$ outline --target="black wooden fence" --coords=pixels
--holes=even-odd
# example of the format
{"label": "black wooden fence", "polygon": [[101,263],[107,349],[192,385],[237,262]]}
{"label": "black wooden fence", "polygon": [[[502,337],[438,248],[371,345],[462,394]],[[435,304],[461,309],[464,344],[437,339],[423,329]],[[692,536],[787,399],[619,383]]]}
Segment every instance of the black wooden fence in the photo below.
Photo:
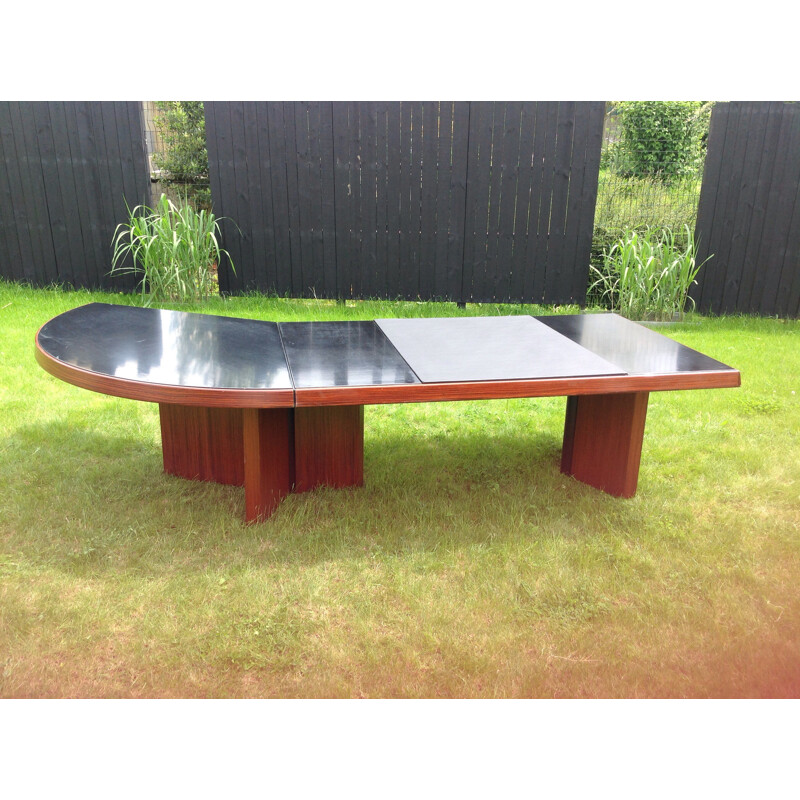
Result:
{"label": "black wooden fence", "polygon": [[132,277],[110,279],[111,242],[116,225],[127,218],[125,199],[132,207],[149,199],[149,173],[145,151],[140,102],[0,102],[0,276],[41,286],[56,283],[82,287],[104,287],[131,290],[137,281]]}
{"label": "black wooden fence", "polygon": [[731,102],[716,104],[712,112],[704,177],[701,191],[696,229],[700,260],[713,252],[713,257],[701,270],[693,295],[701,310],[717,313],[743,312],[795,317],[800,315],[800,103],[766,102]]}
{"label": "black wooden fence", "polygon": [[[298,296],[439,298],[465,301],[584,302],[597,180],[603,109],[599,103],[225,103],[206,103],[214,210],[235,220],[243,234],[227,223],[224,240],[236,260],[237,274],[222,273],[223,287],[233,292],[253,288]],[[136,280],[131,276],[110,278],[111,240],[116,225],[127,218],[126,200],[132,206],[149,199],[149,177],[140,102],[0,102],[0,276],[37,285],[60,284],[133,290]],[[692,293],[702,311],[800,315],[800,103],[732,102],[714,106],[697,225],[701,259],[713,252]]]}
{"label": "black wooden fence", "polygon": [[210,177],[215,212],[236,222],[225,226],[223,238],[237,272],[221,271],[221,285],[230,292],[253,289],[295,296],[412,298],[511,302],[584,303],[587,282],[604,113],[603,102],[482,103],[209,102],[205,105]]}

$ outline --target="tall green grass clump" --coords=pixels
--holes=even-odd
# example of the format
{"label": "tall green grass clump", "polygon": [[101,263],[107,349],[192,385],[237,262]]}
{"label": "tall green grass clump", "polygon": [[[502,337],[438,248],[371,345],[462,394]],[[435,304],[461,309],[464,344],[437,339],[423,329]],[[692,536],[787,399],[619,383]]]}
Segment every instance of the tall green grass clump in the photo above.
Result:
{"label": "tall green grass clump", "polygon": [[212,212],[203,209],[198,211],[187,202],[177,205],[162,194],[155,209],[140,205],[129,211],[129,221],[117,226],[112,243],[114,248],[111,274],[142,274],[141,287],[143,304],[148,306],[157,301],[192,302],[205,299],[217,291],[217,267],[222,254],[229,255],[219,244],[219,222]]}
{"label": "tall green grass clump", "polygon": [[597,277],[588,291],[597,295],[607,307],[631,319],[665,320],[683,316],[687,304],[696,305],[688,293],[701,267],[711,256],[698,265],[696,244],[691,228],[686,224],[682,243],[670,228],[657,229],[649,228],[643,231],[628,230],[603,253],[603,268],[590,267]]}

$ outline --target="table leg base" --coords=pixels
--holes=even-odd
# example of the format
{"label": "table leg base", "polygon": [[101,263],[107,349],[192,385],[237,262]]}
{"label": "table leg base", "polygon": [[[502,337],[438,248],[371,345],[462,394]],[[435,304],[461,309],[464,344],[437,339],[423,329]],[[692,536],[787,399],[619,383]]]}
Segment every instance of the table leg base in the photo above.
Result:
{"label": "table leg base", "polygon": [[170,474],[185,478],[231,485],[244,485],[244,460],[241,410],[228,408],[210,408],[169,404],[159,405],[164,471]]}
{"label": "table leg base", "polygon": [[571,396],[567,400],[561,467],[562,472],[605,492],[618,497],[631,497],[636,493],[649,392]]}
{"label": "table leg base", "polygon": [[287,493],[308,491],[318,486],[344,487],[363,486],[364,406],[260,409],[213,408],[160,404],[163,462],[165,472],[184,478],[245,486],[245,518],[247,522],[258,522],[270,517]]}
{"label": "table leg base", "polygon": [[322,486],[339,488],[363,485],[364,436],[364,406],[334,406],[324,407],[296,408],[294,414],[295,468],[295,492],[303,492]]}
{"label": "table leg base", "polygon": [[249,523],[259,522],[268,518],[277,508],[281,500],[293,490],[294,478],[293,409],[274,409],[246,409],[242,411],[243,421],[245,488],[245,520]]}
{"label": "table leg base", "polygon": [[[164,471],[177,476],[245,487],[245,521],[256,522],[269,518],[287,493],[307,491],[321,485],[336,487],[363,486],[364,406],[261,409],[208,408],[160,404]],[[614,496],[632,497],[636,492],[649,392],[572,396],[567,399],[561,471]]]}

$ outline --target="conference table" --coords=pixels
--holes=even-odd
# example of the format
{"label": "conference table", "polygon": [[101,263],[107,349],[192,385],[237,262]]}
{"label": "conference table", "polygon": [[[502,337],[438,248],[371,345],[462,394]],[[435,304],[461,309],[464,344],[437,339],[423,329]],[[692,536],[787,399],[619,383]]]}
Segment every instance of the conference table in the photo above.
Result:
{"label": "conference table", "polygon": [[35,354],[39,365],[57,378],[92,391],[159,404],[164,471],[184,478],[245,486],[245,520],[256,523],[270,516],[289,492],[303,492],[319,486],[347,487],[364,485],[364,405],[557,396],[567,397],[560,471],[613,496],[630,497],[636,493],[649,393],[659,391],[739,387],[740,372],[646,327],[611,313],[564,315],[378,319],[359,321],[278,322],[92,302],[63,313],[44,324],[37,333]]}

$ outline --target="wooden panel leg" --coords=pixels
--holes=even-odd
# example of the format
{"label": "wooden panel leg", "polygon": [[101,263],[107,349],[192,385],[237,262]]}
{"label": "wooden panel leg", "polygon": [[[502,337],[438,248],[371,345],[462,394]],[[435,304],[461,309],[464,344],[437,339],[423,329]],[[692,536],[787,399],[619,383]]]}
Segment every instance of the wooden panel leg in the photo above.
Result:
{"label": "wooden panel leg", "polygon": [[241,409],[223,408],[207,408],[163,403],[159,405],[164,469],[167,473],[186,478],[241,486],[244,482],[244,462]]}
{"label": "wooden panel leg", "polygon": [[567,397],[567,404],[561,466],[561,471],[607,493],[621,497],[632,497],[636,492],[648,401],[648,392],[574,396]]}
{"label": "wooden panel leg", "polygon": [[364,431],[364,406],[333,406],[333,407],[295,408],[295,491],[300,492],[322,485],[337,487],[363,486]]}
{"label": "wooden panel leg", "polygon": [[293,426],[293,409],[243,409],[244,480],[245,492],[245,518],[248,523],[263,521],[273,513],[284,496],[291,491],[294,479]]}

